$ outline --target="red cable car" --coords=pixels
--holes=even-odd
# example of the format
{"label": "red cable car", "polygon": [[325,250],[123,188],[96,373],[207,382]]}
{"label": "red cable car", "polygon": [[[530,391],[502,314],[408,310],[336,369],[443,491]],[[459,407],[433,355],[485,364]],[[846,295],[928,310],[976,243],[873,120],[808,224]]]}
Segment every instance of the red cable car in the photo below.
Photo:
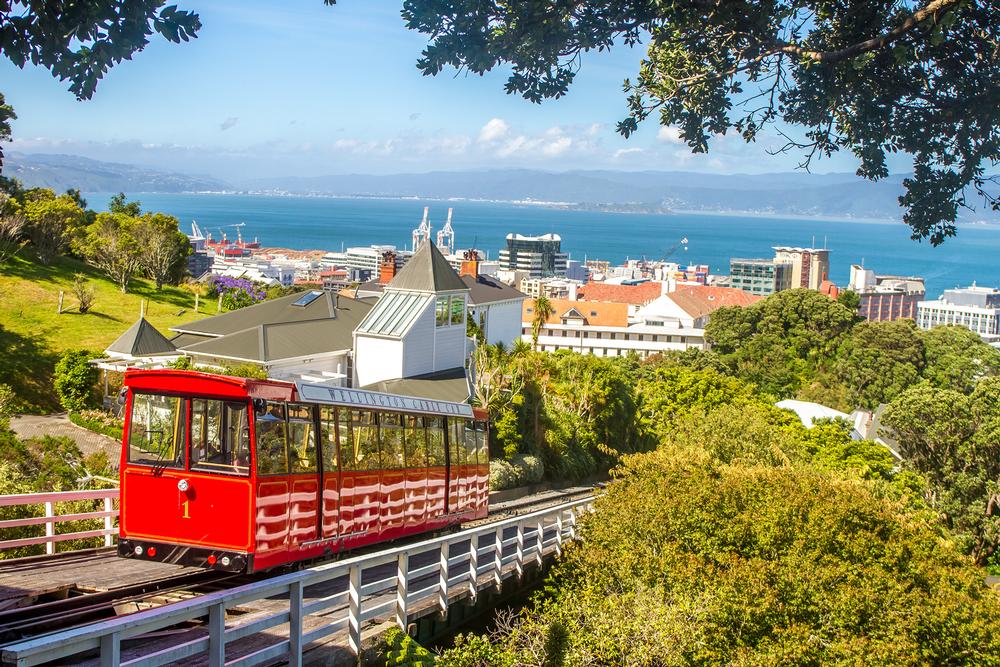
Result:
{"label": "red cable car", "polygon": [[463,404],[319,385],[246,379],[179,370],[131,370],[125,373],[126,413],[121,464],[120,556],[215,568],[235,572],[253,572],[432,530],[487,516],[489,464],[485,413]]}

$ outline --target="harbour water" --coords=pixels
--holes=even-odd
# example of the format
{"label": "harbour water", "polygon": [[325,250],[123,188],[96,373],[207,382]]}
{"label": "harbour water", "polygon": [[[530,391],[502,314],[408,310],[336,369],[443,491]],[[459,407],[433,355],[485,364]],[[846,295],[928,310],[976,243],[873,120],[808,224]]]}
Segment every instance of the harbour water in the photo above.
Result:
{"label": "harbour water", "polygon": [[[661,258],[685,236],[689,249],[677,248],[669,258],[672,262],[709,264],[712,273],[728,273],[729,257],[771,257],[774,245],[808,246],[814,244],[831,248],[831,279],[843,285],[847,280],[851,263],[861,263],[881,274],[919,275],[925,277],[929,296],[936,298],[944,288],[976,282],[985,286],[1000,286],[1000,228],[961,227],[957,236],[936,248],[910,240],[908,227],[900,222],[869,222],[685,213],[663,215],[567,210],[531,205],[470,201],[425,201],[414,199],[374,199],[212,194],[142,194],[131,197],[141,201],[145,210],[161,211],[178,217],[183,231],[189,231],[192,220],[217,237],[222,226],[245,221],[244,236],[259,237],[263,245],[300,249],[338,250],[344,247],[384,243],[408,248],[412,229],[419,224],[424,206],[431,206],[430,219],[435,232],[444,224],[448,208],[453,206],[457,248],[478,246],[495,259],[507,233],[538,234],[553,232],[562,236],[564,249],[575,259],[603,259],[618,263],[629,257]],[[99,210],[106,206],[110,193],[85,194],[91,207]],[[227,228],[228,235],[235,236],[235,229]]]}

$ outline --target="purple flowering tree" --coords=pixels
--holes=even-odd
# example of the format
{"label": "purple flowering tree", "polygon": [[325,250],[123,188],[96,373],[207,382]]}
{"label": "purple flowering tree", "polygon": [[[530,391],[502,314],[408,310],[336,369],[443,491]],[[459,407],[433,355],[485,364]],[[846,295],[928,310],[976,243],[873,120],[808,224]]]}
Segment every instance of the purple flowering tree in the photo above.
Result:
{"label": "purple flowering tree", "polygon": [[221,302],[223,310],[228,311],[239,309],[263,301],[266,297],[266,292],[253,282],[244,278],[236,278],[225,276],[214,276],[211,284],[213,292],[222,297]]}

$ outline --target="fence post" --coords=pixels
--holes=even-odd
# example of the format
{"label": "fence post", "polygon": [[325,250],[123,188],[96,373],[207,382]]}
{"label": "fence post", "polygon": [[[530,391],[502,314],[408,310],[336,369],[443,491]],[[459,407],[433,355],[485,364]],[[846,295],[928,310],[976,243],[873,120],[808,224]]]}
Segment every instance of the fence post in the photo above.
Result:
{"label": "fence post", "polygon": [[[48,520],[45,525],[45,536],[53,539],[55,526],[54,517],[54,502],[44,502],[45,512],[45,516]],[[46,554],[51,555],[55,553],[55,542],[51,539],[46,541]]]}
{"label": "fence post", "polygon": [[226,650],[225,645],[225,606],[222,602],[209,608],[208,628],[209,630],[209,642],[208,657],[210,667],[224,667]]}
{"label": "fence post", "polygon": [[494,566],[494,577],[498,591],[502,588],[502,560],[503,538],[503,528],[495,528],[495,543]]}
{"label": "fence post", "polygon": [[479,539],[478,535],[474,535],[470,537],[469,554],[470,595],[474,600],[478,593],[478,561]]}
{"label": "fence post", "polygon": [[544,534],[543,519],[538,519],[537,524],[536,551],[536,562],[539,567],[543,564],[543,559],[544,539],[543,541]]}
{"label": "fence post", "polygon": [[397,578],[396,601],[396,623],[404,633],[406,632],[408,616],[407,612],[408,594],[408,565],[409,557],[407,553],[403,553],[398,556],[397,563]]}
{"label": "fence post", "polygon": [[523,559],[524,553],[524,537],[523,522],[518,522],[517,526],[516,541],[516,554],[515,565],[518,578],[523,577],[524,571],[524,563]]}
{"label": "fence post", "polygon": [[577,512],[575,506],[569,510],[570,514],[570,527],[569,529],[570,539],[575,540],[577,536],[576,526],[577,520]]}
{"label": "fence post", "polygon": [[302,637],[303,633],[303,616],[302,612],[303,600],[303,586],[301,581],[295,581],[290,584],[289,591],[289,633],[290,647],[289,664],[293,667],[301,667],[303,655]]}
{"label": "fence post", "polygon": [[120,651],[121,647],[120,640],[120,632],[115,632],[107,635],[101,636],[100,641],[100,663],[101,667],[118,667],[120,663]]}
{"label": "fence post", "polygon": [[446,615],[448,610],[448,571],[449,543],[446,542],[439,545],[439,554],[440,552],[439,564],[438,605],[443,616]]}
{"label": "fence post", "polygon": [[561,557],[562,552],[563,532],[563,514],[564,510],[560,510],[556,516],[556,543],[555,548],[557,557]]}
{"label": "fence post", "polygon": [[111,514],[113,511],[113,500],[110,496],[103,498],[104,511],[109,514],[104,519],[104,525],[106,532],[104,540],[104,543],[107,548],[113,545],[113,517]]}
{"label": "fence post", "polygon": [[361,565],[355,565],[350,568],[349,579],[349,625],[348,629],[349,637],[349,646],[352,653],[360,659],[361,653],[361,601],[360,597],[361,583]]}

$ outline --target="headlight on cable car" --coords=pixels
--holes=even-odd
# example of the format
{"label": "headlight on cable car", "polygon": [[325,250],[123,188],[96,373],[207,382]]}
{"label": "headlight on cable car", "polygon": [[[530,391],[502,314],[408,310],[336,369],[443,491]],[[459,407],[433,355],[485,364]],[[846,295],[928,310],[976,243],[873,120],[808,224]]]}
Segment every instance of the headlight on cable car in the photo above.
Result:
{"label": "headlight on cable car", "polygon": [[142,556],[144,551],[142,546],[138,545],[134,548],[133,553],[137,556]]}
{"label": "headlight on cable car", "polygon": [[182,479],[177,482],[177,487],[180,492],[187,492],[190,487],[189,481],[186,479]]}

